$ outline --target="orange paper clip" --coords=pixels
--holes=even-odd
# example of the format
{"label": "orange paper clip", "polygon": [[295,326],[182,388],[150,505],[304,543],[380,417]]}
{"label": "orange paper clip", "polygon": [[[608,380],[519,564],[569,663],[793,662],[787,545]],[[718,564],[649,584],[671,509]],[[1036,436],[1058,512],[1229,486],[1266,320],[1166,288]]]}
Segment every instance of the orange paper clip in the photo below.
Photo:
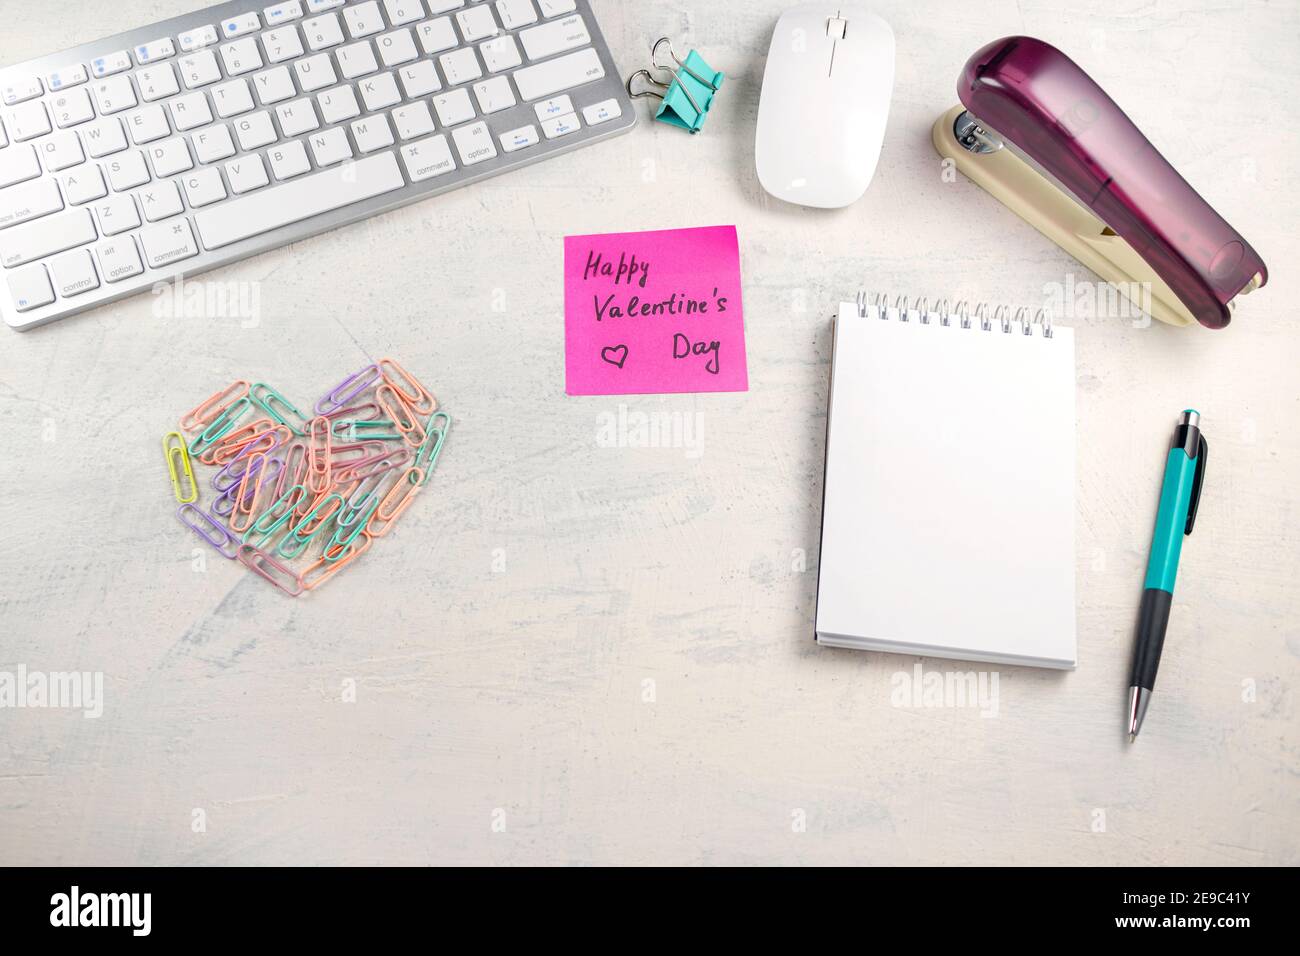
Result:
{"label": "orange paper clip", "polygon": [[356,539],[348,547],[343,556],[332,561],[323,556],[303,570],[298,577],[300,586],[305,590],[313,590],[368,551],[373,539],[363,530]]}
{"label": "orange paper clip", "polygon": [[236,401],[249,394],[250,384],[244,380],[237,380],[229,386],[218,391],[193,409],[181,416],[179,425],[183,431],[193,431],[210,422]]}
{"label": "orange paper clip", "polygon": [[395,390],[410,407],[415,415],[428,416],[438,409],[437,400],[419,381],[394,360],[390,358],[382,358],[377,364],[384,381]]}
{"label": "orange paper clip", "polygon": [[417,449],[427,437],[423,426],[416,417],[411,407],[394,387],[384,383],[376,391],[376,399],[407,444]]}
{"label": "orange paper clip", "polygon": [[415,467],[409,467],[388,491],[367,523],[366,531],[372,538],[384,536],[398,519],[410,505],[422,487],[423,471]]}

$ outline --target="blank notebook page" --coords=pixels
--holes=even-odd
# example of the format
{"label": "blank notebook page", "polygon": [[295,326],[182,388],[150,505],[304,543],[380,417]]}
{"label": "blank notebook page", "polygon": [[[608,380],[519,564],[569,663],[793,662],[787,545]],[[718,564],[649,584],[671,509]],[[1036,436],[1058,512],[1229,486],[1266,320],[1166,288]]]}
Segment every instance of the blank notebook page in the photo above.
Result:
{"label": "blank notebook page", "polygon": [[1074,345],[1072,329],[1058,328],[1047,338],[1036,325],[1028,336],[1017,321],[1010,329],[970,327],[879,318],[873,307],[862,317],[854,304],[842,304],[836,326],[830,402],[816,629],[820,643],[950,658],[1063,668],[1075,665],[1074,496],[1075,472]]}

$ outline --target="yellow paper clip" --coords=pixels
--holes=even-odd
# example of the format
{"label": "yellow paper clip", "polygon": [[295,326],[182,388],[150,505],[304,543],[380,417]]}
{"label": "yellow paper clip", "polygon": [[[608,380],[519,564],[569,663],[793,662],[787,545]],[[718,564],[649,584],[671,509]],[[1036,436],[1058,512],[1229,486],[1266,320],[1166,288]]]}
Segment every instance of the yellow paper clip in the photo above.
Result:
{"label": "yellow paper clip", "polygon": [[[163,447],[176,500],[182,504],[195,502],[198,497],[198,491],[184,437],[180,432],[175,431],[165,434],[163,441]],[[182,474],[188,485],[188,492],[182,490]],[[178,460],[180,467],[178,471]]]}

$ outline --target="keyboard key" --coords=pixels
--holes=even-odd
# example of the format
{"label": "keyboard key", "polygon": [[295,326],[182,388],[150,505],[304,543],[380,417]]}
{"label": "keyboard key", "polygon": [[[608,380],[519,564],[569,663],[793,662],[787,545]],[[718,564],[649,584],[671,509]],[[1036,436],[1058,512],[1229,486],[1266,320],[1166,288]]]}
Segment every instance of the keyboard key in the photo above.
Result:
{"label": "keyboard key", "polygon": [[141,185],[149,181],[150,177],[143,154],[136,149],[114,157],[106,165],[110,184],[113,190],[118,192]]}
{"label": "keyboard key", "polygon": [[187,52],[196,50],[217,43],[220,38],[215,27],[211,25],[207,25],[179,34],[180,49]]}
{"label": "keyboard key", "polygon": [[257,93],[259,102],[263,105],[271,105],[293,97],[297,93],[288,67],[281,65],[264,72],[256,74],[253,78],[253,86]]}
{"label": "keyboard key", "polygon": [[473,48],[466,47],[442,55],[439,59],[444,74],[449,85],[457,85],[478,79],[483,75]]}
{"label": "keyboard key", "polygon": [[45,78],[47,89],[52,93],[59,90],[87,82],[88,78],[86,67],[82,64],[73,64],[47,74]]}
{"label": "keyboard key", "polygon": [[188,220],[180,219],[175,221],[147,227],[138,234],[144,250],[145,259],[150,268],[159,269],[171,263],[198,255],[199,249]]}
{"label": "keyboard key", "polygon": [[214,87],[211,92],[214,105],[218,116],[222,118],[229,118],[253,110],[254,104],[247,82],[242,79],[237,79],[230,82]]}
{"label": "keyboard key", "polygon": [[545,120],[541,123],[543,132],[548,139],[554,139],[572,133],[580,128],[580,123],[576,114],[571,113],[566,115]]}
{"label": "keyboard key", "polygon": [[143,66],[175,55],[175,48],[169,36],[140,45],[135,48],[136,59],[139,64]]}
{"label": "keyboard key", "polygon": [[269,113],[264,111],[240,118],[235,124],[236,133],[241,149],[247,151],[256,149],[276,141],[278,137]]}
{"label": "keyboard key", "polygon": [[127,125],[133,141],[136,145],[142,145],[167,136],[171,131],[169,124],[163,109],[160,105],[154,104],[142,108],[127,118]]}
{"label": "keyboard key", "polygon": [[351,125],[353,136],[359,151],[364,154],[393,145],[394,141],[393,135],[385,115],[378,115],[355,121]]}
{"label": "keyboard key", "polygon": [[202,164],[209,164],[233,156],[237,151],[234,145],[229,128],[224,124],[218,124],[194,133],[191,139],[197,161]]}
{"label": "keyboard key", "polygon": [[582,16],[576,14],[561,19],[524,30],[519,33],[519,38],[529,59],[534,61],[563,52],[585,46],[592,41]]}
{"label": "keyboard key", "polygon": [[573,12],[576,8],[575,0],[538,0],[540,10],[543,17],[548,19],[565,14]]}
{"label": "keyboard key", "polygon": [[268,185],[269,179],[263,162],[260,156],[255,153],[232,161],[225,165],[226,175],[232,191],[237,194],[242,194]]}
{"label": "keyboard key", "polygon": [[226,44],[220,48],[222,58],[227,74],[233,77],[259,69],[264,65],[254,37],[245,37],[230,43]]}
{"label": "keyboard key", "polygon": [[72,297],[99,287],[99,280],[89,250],[78,249],[56,257],[48,263],[54,287],[58,295],[65,297]]}
{"label": "keyboard key", "polygon": [[8,145],[8,139],[4,129],[3,121],[0,121],[0,149]]}
{"label": "keyboard key", "polygon": [[456,166],[444,135],[437,135],[406,146],[401,147],[403,163],[412,182],[418,182],[451,172]]}
{"label": "keyboard key", "polygon": [[278,180],[286,180],[305,173],[311,169],[303,142],[299,140],[291,140],[275,147],[268,151],[267,157],[270,162],[272,175]]}
{"label": "keyboard key", "polygon": [[96,83],[92,88],[100,114],[109,115],[138,106],[138,102],[133,85],[128,76],[113,76]]}
{"label": "keyboard key", "polygon": [[399,76],[402,87],[407,98],[416,99],[427,95],[441,89],[441,82],[437,75],[436,68],[431,60],[422,60],[399,70]]}
{"label": "keyboard key", "polygon": [[415,29],[420,39],[422,49],[426,55],[432,55],[458,46],[458,40],[449,17],[443,17],[438,19],[422,23]]}
{"label": "keyboard key", "polygon": [[211,123],[213,119],[206,96],[200,91],[173,99],[168,103],[174,127],[178,132],[190,130]]}
{"label": "keyboard key", "polygon": [[323,122],[328,125],[336,124],[361,115],[361,109],[357,102],[354,90],[351,86],[345,85],[325,91],[317,96],[317,101]]}
{"label": "keyboard key", "polygon": [[13,79],[4,87],[2,97],[4,105],[12,106],[44,94],[44,88],[40,78],[33,76]]}
{"label": "keyboard key", "polygon": [[497,0],[496,6],[498,15],[505,28],[509,30],[514,30],[536,22],[538,18],[531,0]]}
{"label": "keyboard key", "polygon": [[329,13],[322,16],[303,21],[302,27],[309,49],[314,52],[342,44],[344,39],[337,14]]}
{"label": "keyboard key", "polygon": [[479,122],[474,124],[454,130],[453,135],[463,166],[470,166],[496,157],[497,153],[492,136],[486,123]]}
{"label": "keyboard key", "polygon": [[146,221],[155,222],[178,214],[184,210],[178,187],[172,180],[153,183],[135,194]]}
{"label": "keyboard key", "polygon": [[108,193],[100,166],[93,164],[85,164],[68,171],[62,178],[63,193],[69,205],[79,205],[105,197]]}
{"label": "keyboard key", "polygon": [[393,110],[391,116],[399,137],[404,140],[408,140],[427,135],[434,131],[435,125],[427,105],[422,101],[413,103],[401,108]]}
{"label": "keyboard key", "polygon": [[465,0],[426,0],[427,5],[431,15],[435,15],[463,7],[465,4]]}
{"label": "keyboard key", "polygon": [[595,50],[589,48],[542,63],[517,70],[513,75],[522,100],[529,101],[548,96],[605,77],[605,71]]}
{"label": "keyboard key", "polygon": [[539,121],[543,121],[560,116],[566,115],[575,112],[570,96],[564,95],[544,100],[534,105],[534,111]]}
{"label": "keyboard key", "polygon": [[611,99],[585,107],[582,112],[583,119],[590,126],[597,125],[618,118],[622,113],[622,108],[617,99]]}
{"label": "keyboard key", "polygon": [[417,59],[419,55],[410,29],[400,29],[382,35],[376,41],[382,63],[386,67],[393,67]]}
{"label": "keyboard key", "polygon": [[132,65],[129,53],[123,50],[95,58],[91,63],[91,74],[97,78],[103,78],[130,69]]}
{"label": "keyboard key", "polygon": [[319,128],[319,122],[310,98],[305,97],[277,107],[276,113],[283,137],[295,137]]}
{"label": "keyboard key", "polygon": [[378,71],[378,65],[371,43],[364,41],[339,48],[335,55],[338,62],[340,73],[347,79],[354,79]]}
{"label": "keyboard key", "polygon": [[37,264],[9,273],[6,277],[10,295],[17,311],[24,312],[53,302],[55,297],[44,264]]}
{"label": "keyboard key", "polygon": [[119,239],[113,239],[102,241],[94,247],[104,279],[110,284],[140,274],[144,271],[139,252],[133,238],[126,237]]}
{"label": "keyboard key", "polygon": [[151,102],[179,93],[179,87],[173,67],[171,63],[163,63],[156,66],[139,70],[135,74],[136,83],[140,91],[141,98],[146,102]]}
{"label": "keyboard key", "polygon": [[362,81],[359,85],[363,101],[368,112],[377,112],[400,102],[401,96],[392,73],[384,73]]}
{"label": "keyboard key", "polygon": [[508,153],[534,145],[539,142],[539,136],[536,127],[529,125],[505,133],[500,136],[500,140],[503,150]]}
{"label": "keyboard key", "polygon": [[354,39],[366,37],[380,32],[384,27],[384,21],[376,0],[369,1],[351,6],[344,11],[344,18],[347,24],[349,35]]}
{"label": "keyboard key", "polygon": [[268,28],[280,23],[300,19],[303,15],[303,11],[300,3],[294,0],[290,2],[279,3],[266,7],[263,13],[264,20]]}
{"label": "keyboard key", "polygon": [[318,168],[330,166],[354,157],[345,130],[337,127],[316,133],[309,137],[309,143],[314,161]]}
{"label": "keyboard key", "polygon": [[165,178],[190,169],[194,166],[188,150],[186,140],[182,137],[176,137],[151,145],[148,150],[149,157],[153,165],[156,178]]}
{"label": "keyboard key", "polygon": [[468,121],[475,116],[468,92],[464,89],[458,89],[433,97],[432,101],[437,112],[440,123],[445,127]]}
{"label": "keyboard key", "polygon": [[331,60],[328,54],[319,54],[299,61],[294,64],[300,87],[305,94],[333,85],[338,79]]}
{"label": "keyboard key", "polygon": [[206,249],[216,249],[259,234],[401,188],[405,183],[392,152],[384,152],[322,171],[241,199],[232,200],[196,214],[195,221]]}
{"label": "keyboard key", "polygon": [[471,7],[456,14],[456,19],[466,43],[473,43],[498,34],[499,30],[492,13],[490,6],[484,4]]}
{"label": "keyboard key", "polygon": [[222,77],[215,53],[209,49],[202,49],[183,57],[178,61],[180,68],[182,81],[186,89],[192,90],[205,85],[219,81]]}
{"label": "keyboard key", "polygon": [[193,171],[182,178],[182,182],[187,202],[191,208],[198,208],[226,198],[227,194],[219,170],[215,168],[210,167]]}
{"label": "keyboard key", "polygon": [[44,104],[38,101],[25,103],[15,107],[7,116],[5,121],[10,137],[17,143],[51,132],[49,117]]}
{"label": "keyboard key", "polygon": [[480,45],[480,52],[489,73],[498,73],[519,66],[522,61],[514,37],[506,35],[486,41]]}
{"label": "keyboard key", "polygon": [[306,0],[306,5],[308,13],[320,13],[332,9],[343,6],[346,0]]}
{"label": "keyboard key", "polygon": [[85,88],[76,88],[53,97],[50,102],[50,107],[55,123],[59,128],[64,129],[87,122],[95,117],[95,111],[92,105],[90,95]]}
{"label": "keyboard key", "polygon": [[128,194],[110,196],[95,204],[93,208],[102,236],[113,236],[140,226],[141,222],[134,198]]}
{"label": "keyboard key", "polygon": [[2,188],[34,178],[41,174],[41,167],[34,147],[30,145],[15,145],[0,152],[0,188]]}
{"label": "keyboard key", "polygon": [[304,51],[297,30],[292,27],[276,30],[270,30],[261,35],[261,41],[268,62],[279,63],[294,59],[302,56]]}
{"label": "keyboard key", "polygon": [[0,265],[7,269],[55,254],[93,241],[97,236],[90,212],[83,207],[46,216],[0,232]]}
{"label": "keyboard key", "polygon": [[224,21],[221,25],[221,36],[232,39],[261,29],[261,23],[257,13],[249,12]]}
{"label": "keyboard key", "polygon": [[85,159],[81,144],[75,132],[67,131],[52,135],[40,141],[39,148],[47,171],[55,172],[82,163]]}
{"label": "keyboard key", "polygon": [[424,15],[423,7],[419,0],[384,0],[384,6],[390,23],[394,26],[400,26],[420,20]]}
{"label": "keyboard key", "polygon": [[507,77],[503,76],[497,76],[475,84],[473,88],[479,107],[480,112],[485,115],[500,111],[516,105],[516,100]]}
{"label": "keyboard key", "polygon": [[120,118],[108,117],[86,126],[80,133],[87,152],[91,158],[100,158],[127,149],[127,141]]}
{"label": "keyboard key", "polygon": [[26,222],[63,209],[64,205],[58,188],[53,178],[45,178],[0,191],[0,230]]}

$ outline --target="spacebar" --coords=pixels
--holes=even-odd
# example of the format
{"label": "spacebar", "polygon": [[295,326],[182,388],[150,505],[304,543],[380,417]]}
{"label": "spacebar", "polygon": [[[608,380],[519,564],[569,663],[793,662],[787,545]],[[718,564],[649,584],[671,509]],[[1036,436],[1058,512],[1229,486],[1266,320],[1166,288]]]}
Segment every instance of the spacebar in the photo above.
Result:
{"label": "spacebar", "polygon": [[394,155],[387,152],[324,170],[196,213],[195,220],[203,246],[211,250],[403,187],[405,183]]}

